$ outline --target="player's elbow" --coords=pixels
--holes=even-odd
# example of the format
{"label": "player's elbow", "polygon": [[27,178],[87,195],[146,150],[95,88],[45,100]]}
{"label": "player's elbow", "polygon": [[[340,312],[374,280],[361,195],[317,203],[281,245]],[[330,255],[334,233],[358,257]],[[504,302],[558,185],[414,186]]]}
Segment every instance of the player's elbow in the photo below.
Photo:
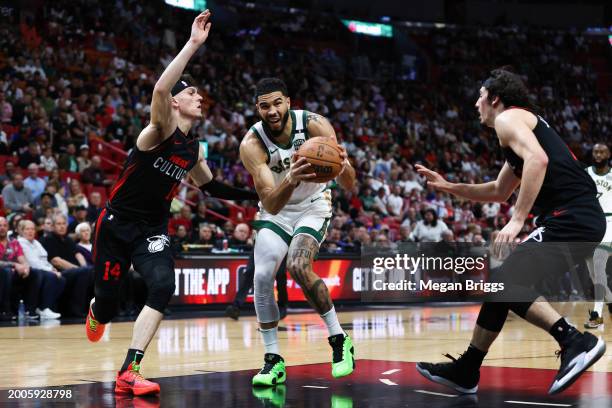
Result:
{"label": "player's elbow", "polygon": [[547,168],[549,160],[547,155],[543,152],[539,154],[536,154],[532,157],[532,161],[534,165],[535,166],[540,170],[544,170]]}
{"label": "player's elbow", "polygon": [[266,205],[265,202],[263,206],[266,211],[272,215],[276,215],[280,212],[281,208],[276,206],[270,205]]}
{"label": "player's elbow", "polygon": [[354,188],[356,184],[356,180],[357,179],[353,178],[348,179],[338,178],[337,181],[344,190],[348,191],[352,191]]}

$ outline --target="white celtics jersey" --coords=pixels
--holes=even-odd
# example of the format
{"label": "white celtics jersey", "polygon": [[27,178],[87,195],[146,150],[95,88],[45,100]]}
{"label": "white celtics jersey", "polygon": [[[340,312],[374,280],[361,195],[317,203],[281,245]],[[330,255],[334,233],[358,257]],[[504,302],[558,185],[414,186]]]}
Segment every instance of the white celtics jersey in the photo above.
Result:
{"label": "white celtics jersey", "polygon": [[587,169],[587,172],[594,181],[596,185],[597,191],[597,196],[599,200],[601,206],[606,216],[612,215],[612,172],[610,171],[604,175],[600,175],[595,172],[594,166],[592,166]]}
{"label": "white celtics jersey", "polygon": [[[286,176],[289,171],[292,156],[308,138],[308,133],[305,125],[307,112],[302,110],[289,110],[292,124],[291,138],[289,143],[284,146],[277,144],[266,134],[261,121],[256,123],[251,129],[264,145],[268,156],[267,162],[274,178],[275,185],[279,185]],[[297,204],[323,191],[326,187],[326,183],[318,183],[302,182],[294,190],[287,204],[290,205]]]}

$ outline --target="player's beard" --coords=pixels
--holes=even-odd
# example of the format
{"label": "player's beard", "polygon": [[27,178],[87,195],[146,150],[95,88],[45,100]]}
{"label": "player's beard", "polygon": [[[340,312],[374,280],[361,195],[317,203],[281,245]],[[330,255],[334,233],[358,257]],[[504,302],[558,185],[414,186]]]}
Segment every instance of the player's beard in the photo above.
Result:
{"label": "player's beard", "polygon": [[608,166],[609,159],[607,160],[602,160],[598,162],[596,161],[594,161],[594,165],[596,169],[600,170],[603,169]]}
{"label": "player's beard", "polygon": [[266,120],[263,120],[263,126],[266,133],[267,134],[271,136],[275,139],[276,139],[281,136],[284,130],[288,120],[289,116],[289,110],[287,110],[287,111],[281,120],[281,125],[279,129],[280,130],[273,130],[268,124]]}

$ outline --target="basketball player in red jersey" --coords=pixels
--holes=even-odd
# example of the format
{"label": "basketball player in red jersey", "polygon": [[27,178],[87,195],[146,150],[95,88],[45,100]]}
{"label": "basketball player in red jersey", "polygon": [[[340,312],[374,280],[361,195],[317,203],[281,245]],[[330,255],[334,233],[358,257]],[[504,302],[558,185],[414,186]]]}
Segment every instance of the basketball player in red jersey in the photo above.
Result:
{"label": "basketball player in red jersey", "polygon": [[151,106],[151,119],[149,125],[141,132],[118,180],[111,192],[107,204],[97,220],[93,253],[95,268],[95,297],[91,302],[86,322],[87,338],[94,343],[101,338],[106,324],[117,314],[120,284],[131,265],[142,274],[147,284],[149,298],[134,325],[132,341],[123,365],[117,375],[115,392],[139,395],[160,393],[159,385],[143,378],[140,373],[140,362],[162,319],[164,310],[175,290],[174,262],[171,255],[167,228],[170,205],[183,179],[188,175],[203,190],[214,196],[229,199],[257,199],[256,193],[237,189],[215,181],[203,157],[203,152],[196,138],[190,138],[188,134],[193,124],[202,117],[201,106],[202,98],[188,76],[181,76],[189,60],[207,39],[211,25],[210,12],[206,10],[194,19],[190,39],[161,75],[154,88]]}
{"label": "basketball player in red jersey", "polygon": [[588,333],[581,333],[571,325],[533,288],[538,280],[558,276],[572,268],[574,264],[592,256],[594,249],[603,237],[606,227],[605,217],[597,199],[595,184],[578,163],[557,132],[540,116],[532,113],[528,90],[518,75],[504,69],[497,69],[483,84],[476,104],[482,124],[495,129],[506,161],[496,180],[482,184],[464,184],[447,182],[441,175],[417,164],[418,172],[426,177],[430,186],[466,199],[484,202],[505,202],[520,184],[520,189],[512,218],[500,232],[493,246],[493,253],[499,253],[502,246],[512,243],[521,230],[530,212],[539,213],[536,230],[508,256],[500,268],[498,280],[507,284],[503,295],[491,297],[482,305],[468,350],[459,358],[447,363],[417,363],[417,370],[426,378],[464,393],[475,393],[478,389],[479,369],[488,350],[505,323],[509,310],[551,334],[560,346],[561,366],[549,389],[550,395],[562,392],[605,353],[605,341]]}

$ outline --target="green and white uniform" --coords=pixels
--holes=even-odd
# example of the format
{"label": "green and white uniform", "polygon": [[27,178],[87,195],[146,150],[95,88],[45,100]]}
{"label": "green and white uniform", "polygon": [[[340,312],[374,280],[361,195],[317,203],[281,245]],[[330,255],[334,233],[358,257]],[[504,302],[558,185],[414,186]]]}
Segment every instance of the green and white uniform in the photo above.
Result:
{"label": "green and white uniform", "polygon": [[[287,203],[278,214],[274,215],[265,210],[260,202],[259,219],[253,222],[253,227],[258,230],[254,251],[255,267],[255,277],[254,284],[255,296],[254,300],[258,321],[264,323],[279,321],[279,314],[277,304],[274,298],[274,284],[276,271],[287,254],[290,243],[295,236],[305,234],[313,237],[320,244],[324,239],[327,227],[332,214],[331,195],[325,184],[303,182],[296,187]],[[276,144],[271,137],[267,135],[261,121],[254,125],[251,130],[259,139],[268,156],[267,164],[274,176],[275,185],[281,183],[289,171],[292,156],[308,138],[308,133],[305,125],[307,112],[300,110],[290,110],[292,128],[290,142],[284,146]]]}
{"label": "green and white uniform", "polygon": [[[255,269],[254,286],[254,303],[259,323],[275,322],[279,320],[279,311],[274,296],[274,286],[275,274],[287,252],[292,239],[298,235],[310,235],[320,244],[325,238],[327,227],[332,214],[331,194],[325,183],[301,182],[294,190],[286,205],[275,216],[266,211],[260,201],[260,218],[252,224],[258,231],[254,252]],[[265,131],[261,121],[256,124],[250,129],[259,139],[267,154],[267,164],[273,175],[275,185],[279,185],[286,177],[290,169],[292,156],[309,137],[306,127],[306,117],[308,112],[300,110],[289,110],[292,126],[290,142],[285,146],[277,144]],[[274,386],[285,381],[284,362],[278,354],[277,330],[267,329],[261,333],[266,351],[264,368],[253,379],[253,386]],[[350,337],[342,333],[331,336],[330,344],[333,350],[332,375],[336,378],[348,375],[354,371],[354,350]],[[328,326],[339,325],[336,317]],[[336,312],[332,309],[326,314]]]}
{"label": "green and white uniform", "polygon": [[[588,175],[592,178],[596,185],[598,199],[606,217],[607,225],[605,234],[601,243],[595,250],[592,258],[587,258],[587,266],[592,280],[594,284],[594,291],[595,309],[600,317],[602,316],[603,302],[612,302],[612,292],[609,288],[607,282],[606,267],[608,259],[612,253],[612,172],[610,171],[603,175],[599,175],[595,171],[594,165],[587,169]],[[584,326],[588,328],[594,328],[586,325]]]}
{"label": "green and white uniform", "polygon": [[[302,182],[296,187],[284,208],[276,215],[268,214],[260,201],[260,219],[252,224],[257,229],[267,228],[278,234],[289,245],[293,237],[299,234],[307,234],[313,236],[319,244],[323,241],[329,220],[332,214],[331,192],[327,188],[327,183],[318,183]],[[267,164],[273,174],[275,185],[280,184],[285,178],[290,169],[291,157],[308,138],[308,132],[306,128],[306,119],[307,111],[299,110],[289,110],[292,121],[291,140],[286,146],[275,143],[271,137],[267,135],[261,121],[255,124],[251,129],[263,145],[268,157]]]}
{"label": "green and white uniform", "polygon": [[605,235],[602,241],[603,245],[612,246],[612,171],[608,171],[605,175],[600,175],[595,172],[594,166],[590,166],[587,170],[588,175],[594,180],[597,190],[597,196],[600,204],[606,216],[607,226]]}

